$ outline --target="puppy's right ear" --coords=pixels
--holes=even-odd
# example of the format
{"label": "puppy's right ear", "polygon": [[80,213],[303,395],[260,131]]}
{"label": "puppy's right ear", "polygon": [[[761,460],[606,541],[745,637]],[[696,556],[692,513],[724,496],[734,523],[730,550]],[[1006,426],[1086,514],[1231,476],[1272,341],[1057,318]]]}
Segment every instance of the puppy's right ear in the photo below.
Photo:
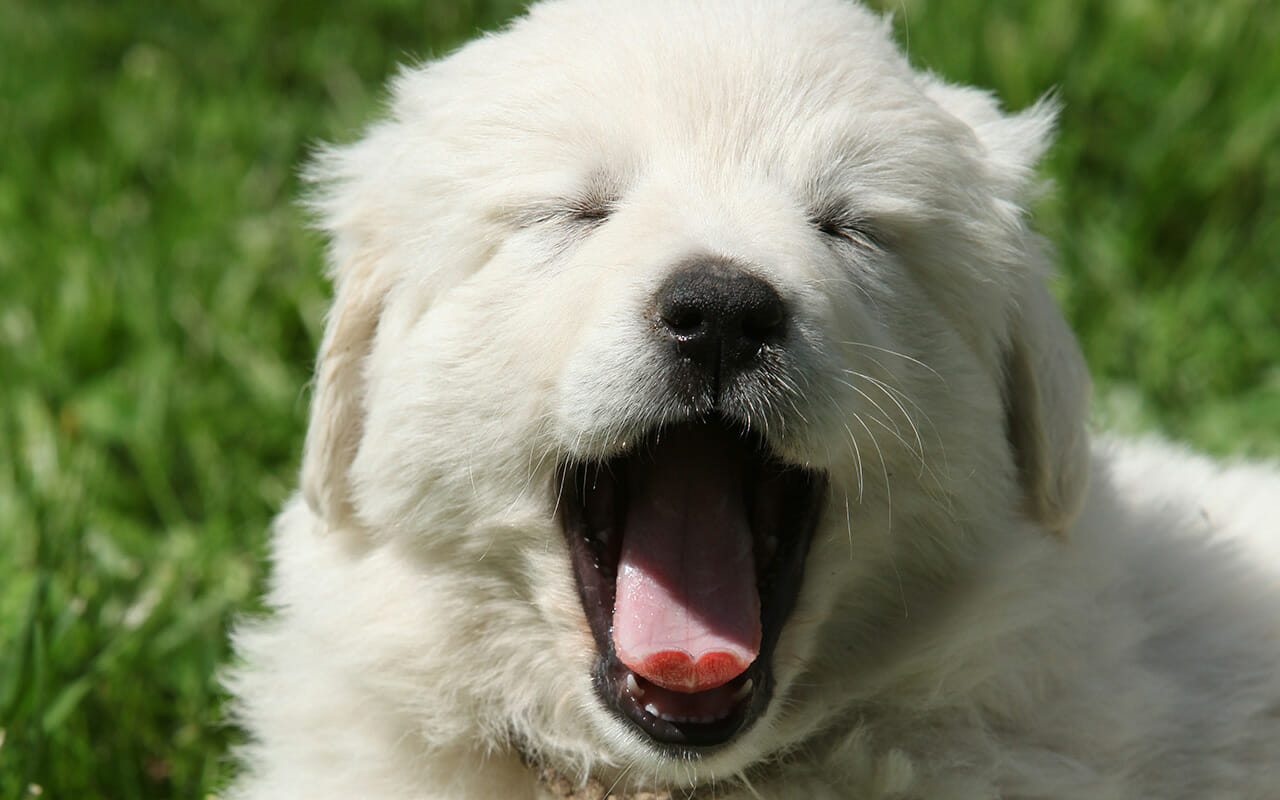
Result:
{"label": "puppy's right ear", "polygon": [[354,514],[350,472],[362,435],[365,421],[366,367],[385,300],[386,290],[374,269],[374,258],[355,256],[335,267],[335,300],[330,310],[317,361],[317,372],[301,470],[301,485],[308,505],[332,527],[344,527],[352,522]]}

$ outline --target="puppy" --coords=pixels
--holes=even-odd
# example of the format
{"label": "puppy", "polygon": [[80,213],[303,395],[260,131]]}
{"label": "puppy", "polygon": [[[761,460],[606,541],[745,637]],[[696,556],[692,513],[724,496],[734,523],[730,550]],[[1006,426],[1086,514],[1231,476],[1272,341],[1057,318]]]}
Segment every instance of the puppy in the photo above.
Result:
{"label": "puppy", "polygon": [[314,165],[315,204],[330,236],[335,298],[321,349],[299,493],[274,528],[273,615],[238,630],[237,714],[251,736],[231,798],[479,800],[563,797],[993,799],[1280,798],[1280,473],[1265,465],[1223,469],[1163,445],[1091,441],[1085,427],[1090,381],[1074,340],[1046,290],[1047,252],[1024,218],[1034,164],[1051,135],[1052,103],[1006,115],[990,95],[912,71],[882,18],[840,0],[551,0],[502,32],[395,78],[390,114],[356,143],[326,151]]}

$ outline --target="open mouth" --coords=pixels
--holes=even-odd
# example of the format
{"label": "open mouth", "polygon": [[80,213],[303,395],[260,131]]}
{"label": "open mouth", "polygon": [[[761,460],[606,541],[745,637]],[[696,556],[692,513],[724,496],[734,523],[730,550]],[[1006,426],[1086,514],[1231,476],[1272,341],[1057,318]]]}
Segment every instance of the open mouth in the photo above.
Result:
{"label": "open mouth", "polygon": [[751,724],[766,708],[774,687],[770,660],[783,624],[794,605],[827,482],[823,474],[777,461],[757,435],[718,418],[659,428],[622,454],[605,461],[563,464],[558,477],[559,507],[583,606],[597,645],[596,687],[604,703],[655,741],[674,747],[710,747],[722,744]]}

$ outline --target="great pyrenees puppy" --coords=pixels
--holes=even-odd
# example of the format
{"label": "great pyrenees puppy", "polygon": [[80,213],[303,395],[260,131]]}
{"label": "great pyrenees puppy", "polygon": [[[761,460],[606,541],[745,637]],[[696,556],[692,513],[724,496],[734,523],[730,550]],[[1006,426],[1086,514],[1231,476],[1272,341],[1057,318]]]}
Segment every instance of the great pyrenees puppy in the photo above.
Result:
{"label": "great pyrenees puppy", "polygon": [[554,797],[971,800],[1280,798],[1280,473],[1264,464],[1223,469],[1170,447],[1092,441],[1085,427],[1090,381],[1074,340],[1045,287],[1049,258],[1024,216],[1035,164],[1052,131],[1052,103],[1006,115],[990,95],[911,70],[882,17],[839,0],[552,0],[495,35],[395,78],[389,115],[356,143],[324,152],[313,172],[337,290],[321,350],[299,494],[276,522],[270,618],[241,626],[233,688],[250,740],[232,799],[523,800]]}

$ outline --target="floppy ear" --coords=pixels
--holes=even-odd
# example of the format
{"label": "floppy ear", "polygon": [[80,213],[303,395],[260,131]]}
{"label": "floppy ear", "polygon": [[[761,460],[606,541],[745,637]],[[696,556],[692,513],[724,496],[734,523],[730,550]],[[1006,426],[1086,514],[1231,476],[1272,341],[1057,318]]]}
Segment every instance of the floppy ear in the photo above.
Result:
{"label": "floppy ear", "polygon": [[1089,439],[1087,431],[1087,413],[1091,381],[1077,342],[1040,276],[1030,271],[1024,278],[1024,286],[1011,320],[1005,363],[1006,433],[1011,444],[1030,515],[1051,531],[1062,534],[1069,529],[1079,512],[1087,489],[1089,470]]}
{"label": "floppy ear", "polygon": [[301,468],[301,483],[305,497],[312,510],[333,526],[344,526],[353,520],[353,510],[349,472],[362,436],[365,415],[366,367],[387,291],[377,278],[372,259],[356,257],[350,264],[338,266],[334,302],[330,310],[317,361],[317,373]]}
{"label": "floppy ear", "polygon": [[1029,515],[1054,533],[1068,530],[1079,512],[1087,487],[1089,467],[1087,416],[1091,382],[1077,342],[1045,284],[1034,236],[1026,232],[1020,220],[1027,190],[1033,186],[1033,167],[1050,142],[1058,106],[1051,94],[1018,114],[1005,114],[992,94],[968,87],[950,85],[932,76],[923,76],[924,93],[971,129],[982,148],[981,154],[994,192],[1015,221],[1009,227],[1021,241],[1011,249],[1023,252],[1031,263],[1016,266],[1015,304],[1009,321],[1004,357],[1006,425]]}

